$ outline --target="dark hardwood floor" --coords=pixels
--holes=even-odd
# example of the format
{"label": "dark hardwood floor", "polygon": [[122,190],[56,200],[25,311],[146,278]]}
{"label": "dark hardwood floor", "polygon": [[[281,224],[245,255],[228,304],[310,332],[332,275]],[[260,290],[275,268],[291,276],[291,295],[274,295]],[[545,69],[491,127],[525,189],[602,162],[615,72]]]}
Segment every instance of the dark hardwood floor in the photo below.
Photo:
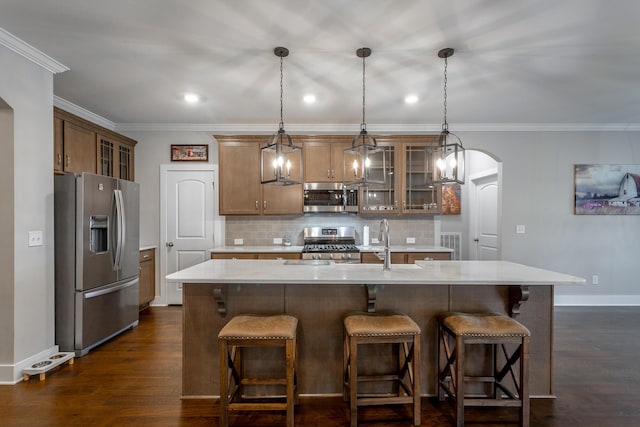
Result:
{"label": "dark hardwood floor", "polygon": [[[36,378],[12,386],[0,386],[0,426],[218,426],[218,406],[215,400],[181,400],[181,307],[154,307],[142,313],[139,326],[117,337],[69,366],[64,366],[47,376],[44,382]],[[640,307],[610,308],[557,308],[555,313],[554,386],[557,399],[533,399],[531,406],[531,425],[561,427],[640,426]],[[348,425],[348,409],[340,397],[323,398],[302,398],[296,409],[296,425],[326,427]],[[467,426],[517,426],[517,410],[512,408],[472,408],[465,411]],[[403,407],[377,407],[360,410],[360,426],[410,426],[409,414]],[[448,402],[440,404],[430,398],[423,398],[422,426],[447,426],[453,423],[452,405]],[[231,416],[232,426],[275,426],[284,424],[284,414],[263,414]]]}

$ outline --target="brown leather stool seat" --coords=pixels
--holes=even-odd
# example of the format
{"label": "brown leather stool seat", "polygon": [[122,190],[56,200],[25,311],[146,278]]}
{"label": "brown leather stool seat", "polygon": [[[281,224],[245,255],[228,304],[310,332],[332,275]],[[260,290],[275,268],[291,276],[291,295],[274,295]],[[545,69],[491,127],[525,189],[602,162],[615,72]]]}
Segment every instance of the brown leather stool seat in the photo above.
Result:
{"label": "brown leather stool seat", "polygon": [[[357,313],[346,316],[344,320],[344,354],[343,365],[344,379],[343,390],[344,398],[350,403],[350,427],[357,427],[357,410],[359,406],[398,404],[413,404],[413,421],[415,425],[420,425],[421,418],[419,369],[420,363],[420,339],[421,331],[418,325],[408,316],[396,313]],[[360,370],[365,370],[359,365],[358,354],[358,346],[366,344],[393,344],[398,346],[397,367],[392,373],[372,373],[368,375],[361,375]],[[359,389],[359,385],[366,382],[370,384],[392,383],[394,392],[375,390],[365,394]],[[380,359],[387,358],[381,355]]]}
{"label": "brown leather stool seat", "polygon": [[[529,426],[529,416],[530,412],[528,382],[529,349],[530,333],[527,328],[515,320],[505,315],[494,313],[470,313],[448,312],[438,316],[438,381],[437,385],[439,400],[443,401],[447,395],[454,400],[456,406],[455,417],[457,426],[462,427],[464,423],[464,408],[468,406],[508,406],[519,407],[519,420],[521,426]],[[465,363],[471,362],[466,353],[465,345],[480,344],[491,346],[492,360],[490,375],[465,375]],[[465,390],[465,385],[470,386],[472,382],[490,384],[490,392],[483,392],[473,389],[473,397],[469,390]],[[518,371],[513,370],[516,364],[520,365]],[[509,354],[507,347],[513,349]]]}
{"label": "brown leather stool seat", "polygon": [[[218,335],[220,342],[220,423],[221,427],[227,427],[229,411],[258,411],[281,410],[286,411],[286,426],[294,427],[294,405],[297,401],[297,331],[298,319],[288,315],[270,315],[266,316],[252,315],[239,315],[232,318],[220,331]],[[279,378],[248,378],[244,376],[242,349],[246,347],[283,347],[285,351],[285,377]],[[247,385],[256,386],[284,386],[285,391],[284,395],[272,396],[248,396],[246,389]]]}

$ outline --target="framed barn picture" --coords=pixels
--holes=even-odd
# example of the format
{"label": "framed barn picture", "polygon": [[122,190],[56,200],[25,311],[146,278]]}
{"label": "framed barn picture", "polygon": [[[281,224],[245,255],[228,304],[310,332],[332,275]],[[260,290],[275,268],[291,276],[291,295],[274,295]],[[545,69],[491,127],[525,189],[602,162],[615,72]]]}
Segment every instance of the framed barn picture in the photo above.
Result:
{"label": "framed barn picture", "polygon": [[574,213],[581,215],[640,215],[640,165],[611,165],[579,164],[574,167],[575,186]]}
{"label": "framed barn picture", "polygon": [[175,145],[171,144],[171,161],[208,161],[208,145]]}

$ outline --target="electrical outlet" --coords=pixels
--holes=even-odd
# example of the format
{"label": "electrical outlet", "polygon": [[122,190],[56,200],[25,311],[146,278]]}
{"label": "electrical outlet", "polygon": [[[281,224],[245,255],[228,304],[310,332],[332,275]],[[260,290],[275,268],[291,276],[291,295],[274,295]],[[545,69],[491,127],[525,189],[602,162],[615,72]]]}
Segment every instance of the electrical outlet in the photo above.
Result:
{"label": "electrical outlet", "polygon": [[592,278],[592,284],[594,285],[598,285],[599,283],[599,279],[598,275],[593,275]]}
{"label": "electrical outlet", "polygon": [[379,243],[379,239],[377,238],[372,238],[371,241],[372,244],[377,244]]}
{"label": "electrical outlet", "polygon": [[39,246],[43,246],[43,231],[29,231],[28,234],[28,246],[31,247]]}
{"label": "electrical outlet", "polygon": [[283,241],[282,238],[273,238],[273,244],[276,245],[282,245]]}
{"label": "electrical outlet", "polygon": [[241,238],[235,238],[234,241],[234,245],[243,245],[243,239]]}
{"label": "electrical outlet", "polygon": [[406,239],[406,243],[409,244],[415,244],[416,242],[415,237],[407,237]]}

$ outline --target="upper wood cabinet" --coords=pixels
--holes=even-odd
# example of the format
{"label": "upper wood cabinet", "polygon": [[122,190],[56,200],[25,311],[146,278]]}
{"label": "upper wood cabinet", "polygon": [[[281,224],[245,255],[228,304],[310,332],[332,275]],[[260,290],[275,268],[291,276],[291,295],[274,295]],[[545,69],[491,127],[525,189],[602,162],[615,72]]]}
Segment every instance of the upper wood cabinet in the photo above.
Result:
{"label": "upper wood cabinet", "polygon": [[441,211],[441,186],[424,187],[424,183],[427,177],[426,160],[427,162],[426,148],[433,145],[437,144],[438,135],[428,135],[428,136],[406,137],[402,138],[401,188],[400,193],[402,198],[401,213],[408,214],[439,214]]}
{"label": "upper wood cabinet", "polygon": [[343,182],[344,160],[343,154],[345,149],[351,147],[352,136],[327,136],[323,137],[306,137],[303,143],[304,155],[304,170],[305,182]]}
{"label": "upper wood cabinet", "polygon": [[383,152],[374,153],[371,157],[371,175],[374,179],[382,181],[384,178],[385,184],[373,184],[360,188],[359,211],[362,214],[375,214],[396,213],[400,213],[400,204],[399,199],[401,192],[401,181],[400,176],[401,166],[400,157],[398,153],[401,149],[400,144],[395,144],[392,137],[376,137],[378,146],[384,148]]}
{"label": "upper wood cabinet", "polygon": [[221,215],[285,215],[290,214],[301,215],[303,211],[302,184],[286,186],[260,183],[260,148],[268,138],[264,136],[215,136],[219,146],[219,180],[220,184],[219,193],[219,209]]}
{"label": "upper wood cabinet", "polygon": [[75,172],[89,172],[134,181],[134,149],[136,141],[83,119],[65,111],[54,107],[54,173]]}

